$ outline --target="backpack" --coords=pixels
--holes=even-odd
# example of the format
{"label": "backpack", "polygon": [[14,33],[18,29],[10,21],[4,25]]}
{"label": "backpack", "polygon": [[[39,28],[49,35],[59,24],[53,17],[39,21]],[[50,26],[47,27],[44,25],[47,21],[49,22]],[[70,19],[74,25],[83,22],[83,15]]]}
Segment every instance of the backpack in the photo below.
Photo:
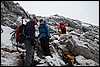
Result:
{"label": "backpack", "polygon": [[22,25],[16,28],[16,42],[23,43],[24,43],[24,42],[26,38],[25,32],[26,26],[27,25],[22,24]]}

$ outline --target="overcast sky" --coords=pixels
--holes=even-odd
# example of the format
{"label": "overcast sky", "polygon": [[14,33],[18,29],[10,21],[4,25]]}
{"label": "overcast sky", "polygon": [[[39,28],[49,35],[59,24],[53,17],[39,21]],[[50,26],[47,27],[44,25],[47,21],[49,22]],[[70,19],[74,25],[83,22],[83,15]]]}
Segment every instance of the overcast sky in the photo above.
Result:
{"label": "overcast sky", "polygon": [[66,17],[67,19],[67,17],[70,18],[74,19],[78,19],[84,22],[90,23],[96,25],[100,26],[99,25],[99,1],[15,1],[13,2],[17,2],[27,11],[29,12],[27,13],[36,14],[37,16],[41,15],[39,16],[48,16],[58,14]]}

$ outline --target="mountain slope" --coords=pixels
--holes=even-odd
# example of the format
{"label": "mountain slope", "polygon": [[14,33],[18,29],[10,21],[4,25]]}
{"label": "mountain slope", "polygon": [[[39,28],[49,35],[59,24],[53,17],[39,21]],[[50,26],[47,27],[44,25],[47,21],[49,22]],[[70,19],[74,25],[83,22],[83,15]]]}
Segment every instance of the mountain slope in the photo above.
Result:
{"label": "mountain slope", "polygon": [[[67,66],[67,64],[63,59],[63,51],[64,51],[68,50],[76,59],[77,63],[73,64],[75,66],[99,66],[99,26],[97,26],[80,21],[75,19],[70,18],[66,18],[63,16],[59,16],[57,13],[56,15],[52,15],[49,17],[36,16],[38,17],[38,19],[42,18],[46,21],[48,26],[51,33],[49,34],[51,35],[50,42],[50,51],[53,56],[53,58],[49,57],[50,56],[43,57],[42,51],[40,46],[40,42],[39,39],[36,39],[37,42],[34,57],[34,62],[35,66]],[[24,21],[24,23],[26,23],[25,20],[29,21],[29,15],[31,14],[27,14],[27,12],[18,4],[13,3],[13,1],[2,1],[1,4],[1,30],[2,28],[3,32],[1,32],[1,66],[22,66],[23,62],[22,64],[25,54],[25,49],[24,44],[19,44],[18,47],[19,53],[17,50],[16,44],[17,45],[15,41],[15,37],[10,34],[11,32],[15,30],[15,24],[18,25],[20,25],[22,21],[21,18],[23,16],[25,16],[26,17]],[[60,34],[62,33],[58,32],[57,26],[58,27],[60,21],[63,21],[66,25],[67,26],[66,29],[67,29],[66,34]],[[38,30],[38,26],[35,27],[37,27],[36,35],[37,37],[39,33]]]}

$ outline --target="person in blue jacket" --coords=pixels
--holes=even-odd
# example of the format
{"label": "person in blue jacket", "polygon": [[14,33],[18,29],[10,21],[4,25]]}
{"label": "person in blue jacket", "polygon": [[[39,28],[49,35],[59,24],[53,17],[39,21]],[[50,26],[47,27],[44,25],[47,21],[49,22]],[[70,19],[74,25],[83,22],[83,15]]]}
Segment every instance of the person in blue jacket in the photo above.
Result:
{"label": "person in blue jacket", "polygon": [[35,25],[36,25],[38,21],[36,16],[35,16],[32,18],[31,19],[28,23],[27,21],[25,32],[26,38],[24,42],[26,50],[26,54],[24,64],[24,66],[31,66],[32,64],[32,60],[34,53],[33,55],[34,51],[33,47],[35,44],[34,45],[35,32]]}
{"label": "person in blue jacket", "polygon": [[42,19],[38,20],[40,21],[39,32],[39,36],[41,44],[41,47],[44,53],[44,56],[49,56],[53,57],[50,52],[49,45],[49,41],[50,33],[48,27],[46,23],[47,22]]}

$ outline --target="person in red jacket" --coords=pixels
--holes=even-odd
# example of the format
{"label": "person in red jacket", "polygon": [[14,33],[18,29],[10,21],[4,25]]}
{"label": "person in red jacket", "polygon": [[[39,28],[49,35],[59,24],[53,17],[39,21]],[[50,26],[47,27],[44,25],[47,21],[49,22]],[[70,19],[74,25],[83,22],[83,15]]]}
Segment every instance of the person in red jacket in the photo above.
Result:
{"label": "person in red jacket", "polygon": [[66,34],[66,27],[64,23],[62,22],[60,22],[60,25],[58,27],[58,33],[61,28],[61,30],[62,34]]}

